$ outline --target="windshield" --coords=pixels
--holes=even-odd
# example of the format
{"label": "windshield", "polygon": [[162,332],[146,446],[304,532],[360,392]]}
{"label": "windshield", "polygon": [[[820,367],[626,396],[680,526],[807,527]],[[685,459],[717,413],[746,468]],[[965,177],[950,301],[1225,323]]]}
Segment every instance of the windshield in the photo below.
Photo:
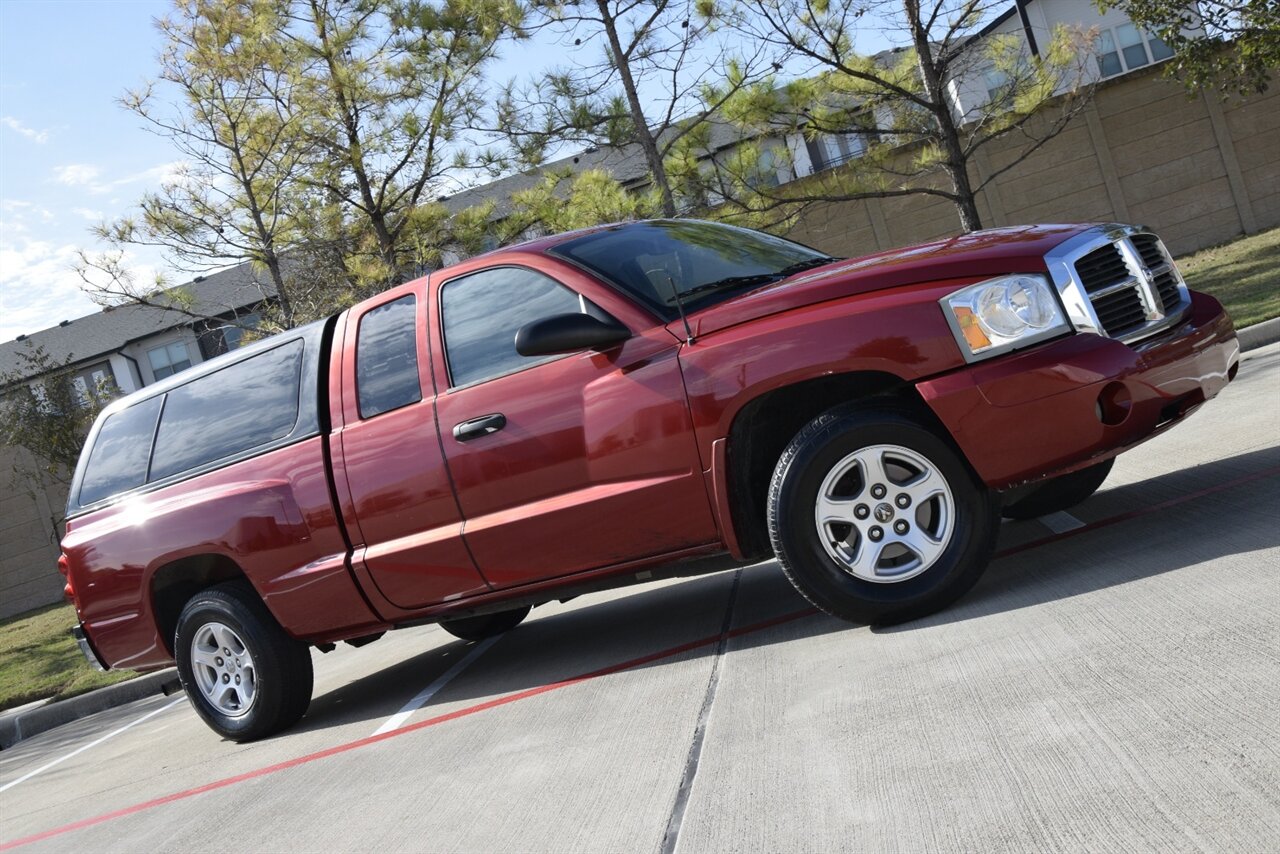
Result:
{"label": "windshield", "polygon": [[835,259],[807,247],[766,233],[717,223],[692,220],[676,220],[625,224],[557,245],[548,251],[586,267],[622,288],[668,320],[676,318],[674,290],[680,294],[686,310],[700,308],[746,289],[763,285]]}

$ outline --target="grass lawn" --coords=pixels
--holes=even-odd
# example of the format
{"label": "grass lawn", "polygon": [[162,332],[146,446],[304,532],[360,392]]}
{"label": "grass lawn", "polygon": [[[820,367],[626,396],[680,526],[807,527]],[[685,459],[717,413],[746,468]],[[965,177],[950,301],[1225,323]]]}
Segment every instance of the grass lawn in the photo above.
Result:
{"label": "grass lawn", "polygon": [[1237,329],[1280,316],[1280,227],[1176,259],[1178,267],[1190,288],[1211,294],[1221,301],[1230,314]]}
{"label": "grass lawn", "polygon": [[0,711],[33,701],[51,697],[60,699],[84,693],[138,675],[131,671],[98,672],[90,666],[81,653],[70,631],[76,620],[75,611],[70,604],[55,604],[0,621]]}

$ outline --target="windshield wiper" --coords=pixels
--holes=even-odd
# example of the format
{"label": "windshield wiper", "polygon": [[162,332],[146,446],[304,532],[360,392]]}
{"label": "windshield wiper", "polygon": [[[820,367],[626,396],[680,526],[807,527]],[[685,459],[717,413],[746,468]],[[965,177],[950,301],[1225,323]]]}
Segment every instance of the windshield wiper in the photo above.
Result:
{"label": "windshield wiper", "polygon": [[822,256],[797,262],[781,269],[776,273],[780,277],[785,277],[843,259],[832,257]]}
{"label": "windshield wiper", "polygon": [[727,277],[693,287],[687,290],[680,291],[680,297],[685,298],[699,293],[733,287],[743,287],[771,283],[803,271],[827,264],[841,259],[823,256],[808,259],[789,265],[775,272]]}
{"label": "windshield wiper", "polygon": [[699,285],[680,292],[681,299],[699,293],[731,287],[738,287],[770,283],[780,278],[780,274],[776,273],[745,275],[728,277]]}

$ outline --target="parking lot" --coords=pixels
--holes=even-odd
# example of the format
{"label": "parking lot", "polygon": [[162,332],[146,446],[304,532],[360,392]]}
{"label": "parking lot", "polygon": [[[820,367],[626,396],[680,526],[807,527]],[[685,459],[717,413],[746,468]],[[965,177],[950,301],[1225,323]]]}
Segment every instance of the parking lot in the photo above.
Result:
{"label": "parking lot", "polygon": [[1280,416],[1280,344],[1246,353],[1237,382],[1184,425],[1121,457],[1104,490],[1068,514],[1003,526],[999,558],[972,594],[941,614],[887,630],[851,626],[817,614],[789,587],[776,564],[595,595],[536,609],[524,625],[493,641],[469,645],[434,627],[398,631],[367,647],[317,654],[315,699],[299,728],[249,746],[220,741],[179,697],[153,697],[46,732],[0,753],[0,847],[37,851],[382,851],[1085,850],[1273,850],[1280,839]]}

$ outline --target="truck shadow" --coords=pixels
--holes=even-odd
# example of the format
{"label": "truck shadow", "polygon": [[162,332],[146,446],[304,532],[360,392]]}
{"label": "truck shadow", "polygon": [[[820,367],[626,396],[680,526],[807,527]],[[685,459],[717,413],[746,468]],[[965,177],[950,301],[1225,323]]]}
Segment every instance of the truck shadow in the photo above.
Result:
{"label": "truck shadow", "polygon": [[[652,587],[639,587],[630,592],[585,595],[565,609],[535,609],[525,623],[505,635],[411,718],[415,722],[429,718],[435,705],[484,700],[569,679],[705,639],[708,644],[635,666],[661,666],[698,659],[715,653],[733,581],[733,572],[721,572]],[[364,720],[386,720],[406,701],[446,671],[473,647],[438,629],[423,638],[434,647],[316,697],[297,730],[302,732]],[[735,596],[734,627],[809,607],[771,562],[744,569]],[[848,629],[848,623],[819,617],[793,620],[789,640]],[[731,649],[754,636],[734,638]],[[746,615],[739,610],[745,603],[754,603]],[[616,596],[593,603],[592,597]],[[317,669],[324,668],[324,659],[317,659]]]}
{"label": "truck shadow", "polygon": [[[898,633],[936,627],[1043,605],[1191,567],[1206,565],[1221,558],[1280,547],[1280,530],[1275,511],[1280,505],[1280,446],[1273,446],[1101,491],[1085,503],[1076,514],[1086,520],[1106,520],[1121,514],[1149,510],[1141,515],[995,560],[977,586],[962,600],[944,611],[901,625],[872,629],[877,633]],[[1010,535],[1038,522],[1009,523]],[[1230,577],[1224,568],[1205,566],[1207,570],[1221,573],[1225,584]],[[1224,490],[1218,486],[1235,482]]]}
{"label": "truck shadow", "polygon": [[[1230,556],[1280,546],[1280,526],[1267,516],[1280,504],[1280,474],[1261,477],[1106,527],[996,560],[973,591],[949,609],[909,623],[866,630],[817,613],[730,638],[728,654],[765,646],[783,645],[831,633],[847,632],[851,655],[859,654],[880,635],[927,629],[1044,605]],[[485,700],[562,681],[719,635],[730,595],[734,573],[723,572],[654,587],[642,588],[594,603],[586,596],[576,608],[533,613],[527,622],[508,634],[412,717],[415,722],[431,717],[433,707]],[[383,720],[467,653],[471,645],[437,632],[444,643],[316,697],[298,731],[310,731],[362,720]],[[1194,494],[1217,485],[1280,467],[1280,447],[1271,447],[1101,491],[1082,506],[1079,516],[1100,520]],[[733,609],[734,629],[809,609],[808,604],[790,587],[775,561],[742,569]],[[636,663],[631,669],[674,666],[716,654],[715,641],[670,655]],[[1049,533],[1038,521],[1004,525],[1002,546],[1040,540]]]}

